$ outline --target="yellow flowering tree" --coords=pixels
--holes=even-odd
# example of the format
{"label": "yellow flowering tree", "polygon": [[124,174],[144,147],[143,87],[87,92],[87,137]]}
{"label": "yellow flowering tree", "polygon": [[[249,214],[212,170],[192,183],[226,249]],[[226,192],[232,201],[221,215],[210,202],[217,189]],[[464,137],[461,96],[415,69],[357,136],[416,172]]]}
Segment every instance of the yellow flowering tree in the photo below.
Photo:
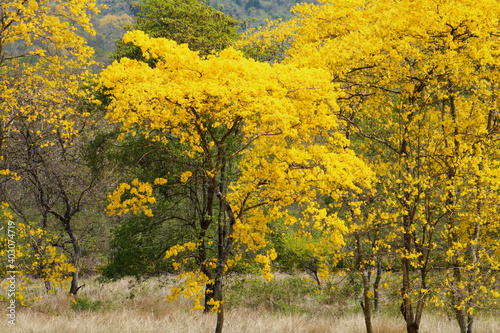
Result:
{"label": "yellow flowering tree", "polygon": [[[76,34],[78,26],[93,34],[90,17],[98,12],[94,0],[42,0],[38,1],[24,0],[0,0],[0,9],[0,171],[4,178],[18,180],[24,176],[16,174],[11,167],[18,161],[18,152],[26,148],[18,145],[19,136],[26,136],[34,146],[29,146],[26,150],[27,155],[34,152],[29,149],[39,150],[56,145],[65,150],[70,138],[78,134],[79,128],[75,124],[75,119],[86,118],[88,114],[77,111],[78,100],[82,95],[81,84],[88,74],[86,71],[92,51],[86,44],[85,40]],[[45,226],[39,225],[43,230],[33,226],[34,220],[24,221],[24,229],[18,229],[17,236],[19,236],[16,252],[19,257],[26,257],[30,251],[36,252],[32,257],[35,261],[19,261],[18,271],[25,275],[33,271],[32,265],[39,266],[45,281],[57,282],[55,271],[51,273],[45,269],[58,269],[53,260],[47,258],[66,258],[60,254],[54,252],[55,247],[49,245],[53,240],[45,236]],[[18,219],[10,217],[2,219],[2,226],[12,222],[16,223],[24,218],[11,206],[4,205],[6,214],[16,213]],[[8,203],[16,193],[2,187],[1,199]],[[46,133],[47,131],[57,136],[56,143]],[[75,271],[66,267],[59,272],[71,273]],[[11,182],[7,179],[3,184]],[[33,236],[32,231],[39,237]]]}
{"label": "yellow flowering tree", "polygon": [[[99,193],[104,193],[103,189],[106,170],[93,170],[84,163],[85,148],[81,136],[92,133],[84,132],[78,136],[64,137],[50,124],[36,121],[32,122],[18,122],[24,125],[11,135],[11,141],[4,148],[4,154],[9,157],[3,163],[19,176],[19,180],[7,179],[2,183],[3,200],[9,204],[10,211],[15,215],[15,219],[35,229],[40,228],[50,235],[59,235],[49,244],[62,250],[68,257],[75,270],[71,273],[72,277],[71,282],[70,293],[75,295],[79,289],[79,269],[85,242],[91,234],[89,230],[95,227],[99,220],[95,212],[91,212],[99,200],[105,198]],[[89,116],[74,120],[74,128],[83,128],[91,122]],[[38,242],[32,242],[32,248],[39,248]],[[82,217],[92,215],[92,219],[88,220]]]}
{"label": "yellow flowering tree", "polygon": [[[121,171],[121,180],[130,183],[135,177],[144,182],[153,182],[155,178],[164,176],[165,161],[169,161],[172,176],[166,176],[170,187],[155,192],[156,205],[151,212],[154,217],[144,215],[124,216],[118,219],[121,225],[115,230],[112,242],[112,260],[104,269],[104,276],[115,278],[119,276],[135,274],[140,275],[148,274],[152,270],[158,271],[171,266],[161,255],[169,247],[180,242],[191,241],[192,234],[198,234],[196,221],[203,219],[207,187],[200,182],[185,182],[190,176],[196,177],[192,163],[199,163],[191,158],[183,159],[176,154],[175,141],[170,141],[167,148],[161,143],[135,136],[127,138],[118,144],[109,138],[114,151],[111,158],[116,161],[115,176]],[[239,38],[237,20],[213,7],[205,1],[193,0],[186,1],[166,0],[144,0],[136,3],[140,12],[136,18],[136,23],[126,28],[130,30],[141,30],[150,36],[171,39],[179,43],[186,43],[190,50],[198,52],[202,56],[221,51]],[[156,59],[144,59],[141,49],[137,46],[120,41],[113,57],[117,60],[123,57],[144,61],[154,68]],[[194,259],[199,265],[207,260],[201,252]],[[163,233],[175,234],[175,237],[163,237]],[[205,312],[210,312],[210,306],[205,306]],[[204,274],[210,274],[207,267]],[[182,186],[173,186],[177,182]],[[210,296],[204,298],[209,301]]]}
{"label": "yellow flowering tree", "polygon": [[[239,257],[229,258],[235,244],[251,252],[262,251],[254,259],[261,264],[264,276],[271,279],[270,262],[277,256],[273,249],[264,250],[270,222],[277,221],[305,230],[310,226],[322,232],[324,241],[334,248],[342,246],[345,228],[341,219],[328,214],[320,199],[326,195],[338,200],[346,189],[359,190],[359,186],[369,186],[370,172],[348,147],[348,141],[338,130],[339,124],[335,115],[337,92],[326,71],[314,69],[298,69],[292,65],[271,65],[244,58],[241,53],[231,49],[203,58],[183,45],[161,38],[150,38],[140,30],[126,33],[124,40],[140,47],[144,57],[157,60],[154,69],[145,63],[126,58],[114,63],[101,73],[101,83],[112,95],[107,115],[110,122],[120,124],[124,135],[142,135],[153,141],[164,143],[167,150],[171,141],[177,144],[176,155],[193,168],[179,174],[177,186],[199,183],[207,187],[203,217],[198,226],[199,232],[195,241],[176,245],[167,252],[166,257],[176,257],[189,251],[205,258],[198,269],[184,273],[184,287],[173,290],[172,299],[180,295],[197,297],[196,307],[204,308],[200,303],[203,284],[212,289],[213,296],[207,303],[218,311],[217,332],[221,332],[223,325],[223,310],[222,279],[227,268]],[[151,212],[147,206],[155,200],[151,198],[155,187],[168,187],[164,177],[156,179],[152,184],[136,180],[130,185],[121,185],[110,197],[109,212],[120,214],[129,210]],[[214,242],[216,250],[208,253],[207,242]],[[182,260],[173,264],[179,268],[184,264]],[[206,274],[208,266],[213,272],[213,277]],[[167,166],[165,176],[170,171]]]}
{"label": "yellow flowering tree", "polygon": [[[330,0],[318,5],[303,5],[295,8],[296,18],[282,25],[274,25],[250,37],[247,42],[273,48],[277,40],[288,45],[286,62],[330,70],[332,81],[342,85],[343,93],[339,95],[340,117],[347,135],[355,138],[355,147],[378,173],[378,197],[382,204],[375,206],[366,216],[382,216],[393,228],[386,237],[399,245],[393,249],[401,259],[402,270],[401,289],[401,310],[409,332],[418,332],[423,310],[427,301],[449,306],[455,314],[462,332],[473,332],[474,312],[494,295],[495,280],[486,276],[498,269],[498,206],[499,168],[498,143],[500,123],[498,111],[499,45],[500,9],[496,1],[444,0],[440,1]],[[441,273],[444,278],[432,285],[429,272],[433,266],[443,265],[447,266]],[[362,225],[374,219],[357,219]]]}

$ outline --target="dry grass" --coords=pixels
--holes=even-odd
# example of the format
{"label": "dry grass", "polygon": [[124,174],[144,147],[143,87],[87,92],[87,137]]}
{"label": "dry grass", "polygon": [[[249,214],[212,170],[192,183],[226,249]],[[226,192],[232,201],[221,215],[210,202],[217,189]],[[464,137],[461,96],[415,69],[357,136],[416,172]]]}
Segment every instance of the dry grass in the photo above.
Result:
{"label": "dry grass", "polygon": [[[172,284],[172,278],[152,279],[136,285],[132,280],[122,280],[112,283],[102,284],[93,278],[85,281],[86,287],[81,290],[80,298],[85,298],[92,302],[101,302],[101,308],[94,311],[76,311],[71,308],[72,300],[62,291],[57,294],[47,296],[31,308],[18,309],[16,327],[7,324],[6,315],[0,322],[0,332],[62,333],[66,332],[89,333],[139,333],[143,332],[200,333],[212,332],[215,328],[216,319],[215,315],[205,315],[191,310],[191,301],[181,300],[170,303],[165,300],[168,290],[167,286]],[[365,332],[362,314],[339,315],[334,311],[319,311],[315,314],[307,313],[287,314],[273,313],[259,308],[253,309],[235,307],[226,312],[224,331],[229,333],[250,332],[288,333],[293,332],[324,333],[328,332],[343,333]],[[421,332],[438,333],[458,332],[458,325],[444,316],[428,316],[423,319]],[[400,317],[377,316],[373,320],[375,332],[382,333],[404,332],[404,324]],[[478,319],[475,332],[484,333],[500,333],[500,319],[483,320]]]}

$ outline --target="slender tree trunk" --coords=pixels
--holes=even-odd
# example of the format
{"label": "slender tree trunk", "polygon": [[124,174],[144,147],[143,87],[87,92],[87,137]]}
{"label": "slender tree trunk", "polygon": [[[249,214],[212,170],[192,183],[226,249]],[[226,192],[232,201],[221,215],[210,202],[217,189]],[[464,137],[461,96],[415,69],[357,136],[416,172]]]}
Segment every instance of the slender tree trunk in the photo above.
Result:
{"label": "slender tree trunk", "polygon": [[[211,281],[213,277],[212,273],[206,262],[207,258],[206,253],[205,243],[206,231],[205,227],[208,227],[209,223],[202,222],[202,229],[200,233],[200,244],[198,248],[198,256],[197,260],[201,267],[201,272],[206,275],[207,278]],[[212,305],[208,304],[209,301],[214,298],[214,290],[215,286],[213,282],[208,282],[205,287],[204,304],[204,308],[203,313],[207,314],[211,313]]]}
{"label": "slender tree trunk", "polygon": [[[402,264],[403,284],[401,290],[402,301],[400,309],[406,323],[407,333],[418,333],[426,298],[426,292],[420,291],[416,309],[416,314],[414,311],[411,296],[411,278],[410,274],[411,268],[411,260],[407,257],[412,251],[412,236],[411,227],[414,223],[414,215],[408,211],[408,214],[403,217],[403,222],[405,231],[403,237],[403,242],[405,253],[402,258]],[[424,289],[426,285],[425,266],[420,267],[422,274],[422,279],[420,282],[420,290]]]}
{"label": "slender tree trunk", "polygon": [[473,329],[474,317],[472,315],[468,315],[467,332],[468,333],[473,333]]}
{"label": "slender tree trunk", "polygon": [[216,333],[222,333],[224,322],[223,287],[223,279],[225,264],[227,260],[228,251],[227,255],[224,247],[224,245],[229,246],[229,244],[226,245],[226,220],[224,212],[224,205],[221,199],[220,203],[220,207],[218,223],[218,262],[216,275],[215,282],[215,289],[216,299],[220,302],[218,310],[217,317]]}
{"label": "slender tree trunk", "polygon": [[315,280],[316,283],[318,287],[318,289],[322,290],[321,289],[321,283],[320,279],[318,275],[318,272],[317,267],[315,270],[311,270],[311,273]]}
{"label": "slender tree trunk", "polygon": [[[402,284],[401,293],[402,301],[400,309],[406,323],[407,333],[419,333],[420,316],[415,317],[412,305],[411,297],[410,293],[411,289],[411,276],[410,278],[411,262],[409,256],[412,252],[412,240],[414,225],[414,212],[412,213],[410,204],[412,195],[410,190],[406,187],[401,189],[403,193],[402,208],[405,214],[402,219],[403,225],[403,247],[404,253],[402,256]],[[408,157],[410,154],[410,145],[407,136],[409,133],[409,127],[415,114],[414,110],[407,115],[407,121],[405,122],[399,152],[400,163],[402,167],[400,172],[404,172],[404,175],[400,173],[400,179],[409,174],[413,173],[413,167],[408,164]],[[413,105],[417,101],[417,96],[425,87],[425,82],[420,82],[415,88],[413,93],[410,97],[409,101],[409,105]]]}
{"label": "slender tree trunk", "polygon": [[78,274],[79,267],[77,266],[75,266],[76,271],[72,273],[72,278],[70,290],[70,294],[72,295],[76,295],[76,294],[80,288],[78,286],[79,276],[79,272]]}
{"label": "slender tree trunk", "polygon": [[363,296],[364,301],[361,305],[363,310],[365,320],[365,324],[367,333],[373,333],[373,329],[371,319],[371,303],[369,295],[370,289],[369,279],[368,275],[368,272],[364,267],[362,271],[363,287],[363,291],[364,289]]}
{"label": "slender tree trunk", "polygon": [[215,299],[215,283],[207,283],[206,285],[204,299],[204,308],[203,313],[205,314],[210,314],[213,306],[207,303],[212,299]]}
{"label": "slender tree trunk", "polygon": [[215,284],[216,297],[219,302],[220,300],[220,302],[217,315],[217,323],[215,332],[218,333],[222,333],[222,331],[224,323],[224,314],[223,293],[223,287],[222,274],[217,273],[217,276]]}
{"label": "slender tree trunk", "polygon": [[361,241],[361,237],[359,232],[355,231],[354,233],[356,241],[358,266],[361,272],[363,284],[363,300],[361,303],[361,308],[362,306],[364,316],[366,329],[367,333],[373,333],[373,329],[371,319],[371,303],[369,294],[370,292],[370,279],[369,274],[364,262],[364,258]]}
{"label": "slender tree trunk", "polygon": [[216,300],[220,302],[218,310],[217,317],[216,333],[222,333],[224,323],[223,286],[223,278],[225,266],[230,250],[232,246],[232,238],[229,234],[230,239],[227,239],[226,220],[223,213],[224,204],[221,200],[221,210],[219,215],[218,236],[219,240],[218,245],[218,259],[216,275],[215,280],[215,292]]}
{"label": "slender tree trunk", "polygon": [[[451,245],[454,249],[453,268],[453,278],[452,302],[455,311],[455,315],[462,333],[467,333],[467,312],[466,289],[460,286],[463,284],[462,267],[461,259],[462,255],[459,246],[460,240],[456,228],[456,208],[454,207],[456,203],[456,197],[452,190],[448,190],[447,206],[449,211],[449,225],[452,243]],[[457,121],[456,106],[454,102],[453,82],[449,82],[449,91],[450,95],[449,99],[450,113],[454,124],[453,139],[453,153],[448,164],[448,179],[454,186],[457,171],[454,165],[458,160],[460,156],[460,143],[458,140],[459,131]]]}
{"label": "slender tree trunk", "polygon": [[[451,247],[454,248],[454,255],[452,264],[453,266],[453,280],[451,294],[452,305],[454,309],[455,315],[460,328],[461,333],[467,333],[467,323],[466,302],[464,293],[466,290],[459,286],[463,283],[462,271],[462,266],[460,262],[461,254],[459,249],[457,246],[459,243],[459,238],[455,228],[455,211],[452,207],[449,212],[449,227],[451,235]],[[454,204],[454,199],[453,195],[450,191],[449,194],[448,205],[450,206]]]}
{"label": "slender tree trunk", "polygon": [[[477,277],[477,273],[479,268],[479,261],[477,255],[477,246],[479,239],[482,217],[481,187],[480,178],[481,177],[477,176],[476,183],[476,190],[477,204],[476,209],[477,219],[471,241],[470,248],[470,254],[473,266],[473,270],[469,282],[468,291],[469,297],[474,297],[476,290]],[[467,333],[473,333],[474,323],[474,317],[472,313],[468,313],[467,320]],[[478,165],[479,171],[483,171],[483,166],[482,162]]]}
{"label": "slender tree trunk", "polygon": [[72,229],[71,224],[71,218],[76,210],[72,214],[71,212],[69,204],[65,215],[63,216],[52,210],[48,211],[60,219],[73,247],[72,259],[72,263],[76,271],[72,273],[72,279],[69,294],[72,295],[76,295],[77,293],[84,285],[79,286],[79,262],[82,256],[82,252],[77,238]]}
{"label": "slender tree trunk", "polygon": [[376,275],[375,280],[373,285],[374,297],[374,312],[378,312],[379,308],[379,288],[381,279],[382,271],[381,260],[381,256],[379,255],[377,256],[376,269]]}
{"label": "slender tree trunk", "polygon": [[[404,241],[405,249],[407,253],[402,259],[403,286],[401,290],[402,297],[401,312],[405,320],[408,333],[418,333],[418,326],[414,320],[414,315],[410,297],[410,287],[411,282],[410,275],[410,260],[405,256],[410,253],[411,247],[411,237],[408,231],[404,235]],[[407,219],[406,215],[403,219]]]}
{"label": "slender tree trunk", "polygon": [[73,231],[70,222],[69,218],[63,221],[65,230],[69,237],[73,248],[73,265],[75,268],[75,272],[72,273],[72,277],[71,286],[69,291],[70,295],[76,295],[79,290],[83,285],[79,287],[79,263],[82,253],[78,240],[75,235]]}
{"label": "slender tree trunk", "polygon": [[[200,245],[198,249],[198,261],[201,266],[201,271],[207,276],[209,280],[212,280],[213,276],[210,269],[207,264],[206,245],[205,243],[206,233],[213,220],[213,208],[216,189],[215,185],[213,181],[204,184],[204,189],[206,189],[206,198],[204,203],[205,205],[205,213],[200,224]],[[210,314],[213,306],[207,303],[215,297],[215,282],[208,282],[205,287],[204,307],[203,314]]]}
{"label": "slender tree trunk", "polygon": [[223,279],[226,263],[233,245],[234,240],[233,236],[234,232],[234,227],[236,222],[236,218],[229,204],[220,190],[217,194],[221,204],[221,211],[223,211],[225,216],[218,221],[219,225],[218,232],[219,241],[218,246],[218,258],[216,275],[215,280],[215,284],[216,300],[220,302],[219,309],[217,316],[217,324],[215,332],[218,333],[222,333],[224,321],[223,290]]}
{"label": "slender tree trunk", "polygon": [[[452,304],[456,319],[460,328],[460,333],[467,333],[467,323],[466,302],[464,293],[466,290],[459,286],[463,283],[462,271],[462,266],[460,262],[461,254],[457,244],[459,244],[459,240],[458,235],[455,229],[455,210],[452,208],[448,211],[449,217],[450,246],[454,251],[452,266],[453,277],[452,286],[450,291]],[[451,207],[454,203],[454,196],[450,191],[448,195],[447,205]]]}

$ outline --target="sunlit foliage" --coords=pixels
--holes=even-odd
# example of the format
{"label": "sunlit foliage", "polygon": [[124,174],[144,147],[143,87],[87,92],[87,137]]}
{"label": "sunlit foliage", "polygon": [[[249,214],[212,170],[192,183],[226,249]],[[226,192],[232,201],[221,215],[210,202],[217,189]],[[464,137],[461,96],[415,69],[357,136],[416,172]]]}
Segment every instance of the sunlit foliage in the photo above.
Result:
{"label": "sunlit foliage", "polygon": [[[417,332],[426,300],[452,308],[463,332],[472,332],[475,311],[491,298],[494,285],[487,276],[498,269],[498,258],[499,147],[498,79],[499,75],[499,26],[500,10],[497,1],[378,1],[340,0],[323,2],[320,6],[306,5],[295,7],[296,17],[289,23],[271,26],[248,38],[247,43],[254,43],[266,48],[285,43],[287,56],[285,62],[329,70],[333,81],[342,85],[344,94],[338,99],[346,135],[353,136],[356,148],[378,173],[379,183],[375,204],[368,206],[351,199],[357,223],[365,225],[359,230],[369,230],[379,225],[392,226],[386,238],[389,242],[380,242],[375,246],[388,252],[390,244],[398,246],[392,249],[401,259],[403,274],[401,285],[402,312],[409,332]],[[428,272],[434,267],[444,267],[441,281],[430,284]],[[418,272],[418,280],[414,280],[412,272]]]}

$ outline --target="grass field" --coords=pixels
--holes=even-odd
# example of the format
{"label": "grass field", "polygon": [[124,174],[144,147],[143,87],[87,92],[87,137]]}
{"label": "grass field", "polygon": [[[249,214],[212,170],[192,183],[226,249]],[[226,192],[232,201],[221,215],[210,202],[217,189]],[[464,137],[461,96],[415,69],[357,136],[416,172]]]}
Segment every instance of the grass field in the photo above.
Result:
{"label": "grass field", "polygon": [[[0,332],[44,332],[59,333],[63,332],[94,333],[134,333],[143,332],[196,333],[214,332],[216,320],[216,315],[203,315],[198,311],[191,311],[192,301],[183,299],[169,303],[166,299],[170,286],[175,283],[174,276],[150,279],[139,283],[132,279],[124,279],[111,283],[101,283],[96,279],[84,279],[86,285],[74,301],[62,289],[56,294],[46,296],[30,308],[22,308],[17,310],[16,326],[8,325],[6,316],[2,316]],[[364,320],[357,305],[343,298],[341,291],[329,300],[323,293],[315,293],[313,284],[302,277],[281,276],[269,283],[255,277],[239,276],[229,280],[226,289],[227,308],[224,331],[229,333],[246,332],[298,332],[318,333],[325,332],[351,333],[365,332]],[[373,318],[375,332],[383,333],[398,332],[405,332],[403,319],[387,307]],[[438,333],[459,332],[457,323],[445,315],[426,314],[422,322],[421,332]],[[488,318],[478,318],[475,333],[500,333],[500,319],[493,315]],[[7,313],[7,302],[1,304]],[[41,290],[34,288],[34,292]]]}

